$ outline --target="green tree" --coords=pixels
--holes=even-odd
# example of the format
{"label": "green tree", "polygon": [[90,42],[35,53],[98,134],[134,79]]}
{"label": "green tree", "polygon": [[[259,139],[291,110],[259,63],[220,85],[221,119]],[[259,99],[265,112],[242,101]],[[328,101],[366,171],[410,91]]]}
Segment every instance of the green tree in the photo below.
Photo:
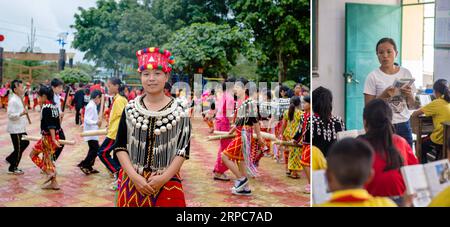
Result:
{"label": "green tree", "polygon": [[88,74],[82,70],[77,68],[65,68],[64,70],[54,74],[54,77],[59,78],[65,83],[68,84],[81,82],[86,83],[90,82],[92,79],[92,77]]}
{"label": "green tree", "polygon": [[286,0],[266,1],[260,0],[256,1],[252,0],[230,0],[230,5],[233,11],[236,16],[235,20],[253,31],[256,46],[261,49],[263,55],[259,64],[259,68],[258,73],[262,75],[269,80],[274,79],[272,75],[277,75],[279,82],[289,79],[300,80],[299,75],[309,76],[309,49],[310,37],[309,0]]}
{"label": "green tree", "polygon": [[248,30],[237,27],[238,26],[231,27],[227,24],[220,25],[209,23],[195,23],[176,32],[165,46],[166,48],[171,50],[176,57],[176,61],[175,65],[177,69],[185,73],[192,74],[196,72],[198,68],[204,68],[204,75],[216,77],[219,76],[226,77],[232,65],[236,65],[237,59],[240,53],[251,59],[255,58],[257,54],[252,43],[250,41],[251,34]]}
{"label": "green tree", "polygon": [[118,29],[123,11],[130,5],[124,4],[131,1],[121,1],[125,3],[121,4],[116,3],[114,0],[97,0],[97,8],[91,8],[87,9],[79,8],[80,13],[75,15],[75,24],[71,26],[76,29],[73,44],[72,42],[73,47],[85,52],[84,59],[94,61],[97,65],[112,69],[114,69],[116,75],[118,75],[122,53],[116,50],[120,44],[119,33]]}

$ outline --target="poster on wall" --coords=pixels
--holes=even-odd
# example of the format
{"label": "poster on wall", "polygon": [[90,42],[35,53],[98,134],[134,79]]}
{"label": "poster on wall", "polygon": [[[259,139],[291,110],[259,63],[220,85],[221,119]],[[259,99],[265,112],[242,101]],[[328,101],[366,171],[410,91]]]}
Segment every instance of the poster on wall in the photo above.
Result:
{"label": "poster on wall", "polygon": [[435,47],[438,48],[450,48],[450,0],[436,0],[435,5],[436,3],[435,26]]}

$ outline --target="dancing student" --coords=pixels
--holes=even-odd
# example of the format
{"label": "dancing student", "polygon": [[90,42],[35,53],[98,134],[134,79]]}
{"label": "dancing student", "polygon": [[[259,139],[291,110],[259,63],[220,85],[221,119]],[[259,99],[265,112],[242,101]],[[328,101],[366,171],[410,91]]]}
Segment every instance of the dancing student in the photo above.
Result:
{"label": "dancing student", "polygon": [[38,97],[37,93],[39,89],[36,87],[34,87],[32,92],[33,104],[33,110],[34,112],[36,108],[39,104]]}
{"label": "dancing student", "polygon": [[28,81],[26,84],[26,88],[24,90],[24,103],[25,107],[29,110],[31,109],[30,99],[31,93],[31,85]]}
{"label": "dancing student", "polygon": [[[94,90],[90,95],[90,100],[88,104],[85,109],[84,122],[84,132],[91,131],[99,129],[101,123],[98,116],[97,106],[101,103],[102,94],[100,90]],[[82,172],[87,175],[92,174],[99,173],[98,170],[93,169],[99,148],[99,136],[88,136],[83,139],[88,142],[89,149],[87,155],[84,160],[79,163],[78,166]]]}
{"label": "dancing student", "polygon": [[10,93],[9,88],[10,88],[10,84],[8,83],[6,83],[2,88],[0,91],[1,101],[1,103],[3,107],[7,112],[8,104],[8,98]]}
{"label": "dancing student", "polygon": [[[421,163],[426,163],[429,161],[435,161],[439,159],[443,156],[444,128],[441,123],[446,121],[450,121],[450,92],[449,88],[447,84],[447,80],[443,79],[439,79],[434,83],[433,88],[436,99],[432,101],[432,102],[416,111],[412,115],[412,117],[416,117],[422,114],[432,117],[433,123],[434,128],[432,133],[423,140],[422,147],[422,151],[420,159]],[[431,156],[430,160],[427,156]]]}
{"label": "dancing student", "polygon": [[75,107],[76,112],[75,115],[75,123],[76,125],[80,125],[82,124],[81,117],[81,111],[85,105],[85,101],[84,98],[85,94],[85,90],[82,83],[81,83],[77,85],[77,89],[72,100],[72,105],[76,106]]}
{"label": "dancing student", "polygon": [[400,92],[395,91],[399,89],[392,86],[397,79],[411,79],[413,78],[409,70],[394,63],[398,53],[396,44],[394,40],[390,38],[381,38],[376,45],[376,53],[381,66],[371,72],[370,72],[366,79],[364,90],[365,104],[376,98],[382,99],[388,102],[389,106],[392,110],[393,114],[392,123],[394,125],[396,133],[406,139],[411,148],[413,143],[412,132],[409,121],[410,117],[410,109],[415,109],[415,102],[414,95],[415,89],[414,85],[410,86],[408,84],[400,88]]}
{"label": "dancing student", "polygon": [[22,101],[21,100],[24,93],[22,82],[21,80],[13,80],[11,83],[11,89],[12,93],[8,102],[8,107],[7,111],[8,119],[7,132],[10,133],[11,138],[14,149],[12,153],[8,156],[7,156],[6,160],[10,165],[8,169],[8,174],[20,175],[24,173],[21,169],[18,168],[23,152],[29,145],[29,141],[25,140],[21,140],[22,136],[27,135],[26,130],[26,126],[27,122],[26,117],[27,112]]}
{"label": "dancing student", "polygon": [[[299,162],[307,175],[307,179],[308,183],[305,187],[304,192],[309,194],[311,190],[310,186],[311,180],[310,181],[311,173],[310,175],[311,169],[311,156],[310,133],[310,97],[306,95],[303,99],[304,102],[303,107],[303,113],[300,120],[299,129],[297,133],[293,138],[295,143],[303,145],[302,146],[300,154],[295,152],[291,152],[289,158],[289,169],[291,169],[291,166],[295,166],[300,158]],[[297,157],[300,155],[302,157]]]}
{"label": "dancing student", "polygon": [[344,122],[340,117],[332,115],[332,95],[331,91],[325,88],[320,86],[312,92],[312,99],[316,101],[313,102],[313,114],[311,118],[312,143],[320,149],[326,158],[330,146],[337,140],[337,133],[341,131],[345,131],[345,127]]}
{"label": "dancing student", "polygon": [[[222,87],[223,93],[218,97],[217,104],[217,112],[215,120],[215,130],[220,131],[229,131],[231,128],[232,114],[234,110],[235,103],[231,87],[227,88],[227,83],[232,83],[235,81],[234,77],[226,80],[222,83]],[[213,172],[214,174],[214,180],[218,180],[229,181],[230,179],[225,173],[228,169],[222,161],[222,153],[227,147],[231,143],[231,139],[221,139],[219,147],[216,161]],[[192,103],[194,104],[194,99]]]}
{"label": "dancing student", "polygon": [[107,82],[108,94],[113,97],[111,111],[109,115],[109,119],[107,127],[107,135],[100,148],[97,155],[102,162],[114,177],[114,181],[111,186],[111,190],[117,190],[119,176],[118,175],[119,171],[121,167],[119,162],[116,158],[111,156],[112,150],[113,145],[116,139],[120,119],[123,111],[128,102],[126,98],[123,93],[124,89],[124,86],[121,80],[117,78],[110,78]]}
{"label": "dancing student", "polygon": [[[61,96],[60,96],[63,90],[63,83],[60,79],[55,78],[50,82],[53,93],[53,102],[54,104],[57,108],[59,112],[60,124],[59,126],[61,126],[64,115],[61,105]],[[55,162],[59,157],[65,145],[61,145],[57,147],[57,148],[54,155],[53,156]],[[65,136],[64,132],[62,128],[58,129],[59,139],[64,140]]]}
{"label": "dancing student", "polygon": [[396,205],[391,199],[384,197],[375,197],[367,192],[364,188],[364,186],[374,175],[372,168],[374,160],[374,152],[370,145],[363,141],[351,138],[345,138],[332,145],[327,157],[327,163],[326,176],[329,190],[332,192],[330,200],[322,204],[317,205],[315,206],[330,207],[396,207]]}
{"label": "dancing student", "polygon": [[[290,99],[288,95],[289,88],[285,86],[280,84],[275,92],[279,94],[277,95],[275,101],[275,106],[274,110],[276,123],[274,131],[275,131],[275,135],[278,139],[282,139],[282,135],[283,133],[282,129],[283,121],[283,115],[286,110],[289,109],[290,103]],[[283,156],[287,157],[288,153],[287,154],[288,151],[282,146],[275,145],[274,148],[274,157],[277,161],[281,161]],[[286,166],[288,160],[285,157],[284,162]]]}
{"label": "dancing student", "polygon": [[214,120],[216,112],[215,97],[215,90],[213,89],[209,92],[207,92],[207,95],[206,100],[209,105],[209,107],[203,109],[207,109],[201,114],[203,115],[203,119],[206,123],[207,124],[209,129],[209,133],[213,133],[214,131]]}
{"label": "dancing student", "polygon": [[[283,134],[283,141],[291,141],[294,137],[298,131],[300,123],[301,118],[303,113],[300,107],[301,102],[300,97],[294,95],[291,99],[289,109],[284,112],[283,117],[283,124],[282,128]],[[300,161],[301,157],[301,148],[292,146],[283,146],[286,153],[285,157],[286,163],[285,161],[285,166],[286,176],[296,179],[300,177],[298,173],[302,168]]]}
{"label": "dancing student", "polygon": [[38,93],[42,108],[41,109],[41,121],[40,126],[42,138],[35,144],[30,154],[31,159],[43,172],[47,177],[42,188],[45,189],[59,190],[59,186],[57,182],[56,175],[55,159],[52,157],[56,154],[56,150],[61,147],[59,140],[59,131],[61,130],[60,123],[60,119],[58,107],[54,104],[54,96],[52,88],[45,86],[41,86]]}
{"label": "dancing student", "polygon": [[[270,101],[272,97],[271,92],[267,90],[262,90],[259,95],[258,110],[258,119],[260,123],[260,128],[261,132],[271,133],[272,129],[271,124],[274,121]],[[269,139],[264,139],[264,144],[258,144],[253,151],[252,156],[252,161],[257,168],[259,166],[259,162],[264,155],[268,155],[271,150],[272,145],[272,141]]]}
{"label": "dancing student", "polygon": [[[236,136],[222,153],[222,160],[223,162],[237,178],[234,183],[234,187],[232,187],[231,192],[237,195],[251,195],[252,192],[249,187],[249,180],[247,176],[256,176],[257,172],[255,167],[250,158],[252,147],[256,142],[263,143],[263,142],[260,132],[260,126],[257,114],[257,106],[256,102],[249,98],[249,91],[244,86],[249,82],[245,79],[241,78],[235,83],[234,90],[238,98],[238,107],[235,113],[235,126],[230,129],[229,134],[236,132]],[[253,137],[253,128],[257,136],[256,141]]]}
{"label": "dancing student", "polygon": [[389,197],[400,206],[403,205],[403,198],[406,188],[403,178],[400,172],[402,166],[418,164],[418,160],[414,155],[407,141],[402,137],[394,133],[394,128],[392,124],[393,113],[388,103],[381,99],[375,99],[366,104],[363,113],[364,126],[366,133],[358,138],[368,141],[373,148],[375,152],[373,165],[374,173],[372,180],[367,183],[365,187],[370,194],[374,196],[378,196]]}
{"label": "dancing student", "polygon": [[189,158],[191,126],[186,103],[165,95],[164,90],[164,85],[169,79],[174,60],[169,51],[152,47],[137,51],[137,56],[139,64],[138,72],[140,73],[142,86],[144,87],[144,94],[137,97],[128,104],[122,114],[119,125],[114,151],[118,158],[122,167],[121,172],[122,176],[119,187],[116,205],[120,207],[140,206],[155,207],[163,207],[186,206],[184,195],[179,172],[185,160]]}

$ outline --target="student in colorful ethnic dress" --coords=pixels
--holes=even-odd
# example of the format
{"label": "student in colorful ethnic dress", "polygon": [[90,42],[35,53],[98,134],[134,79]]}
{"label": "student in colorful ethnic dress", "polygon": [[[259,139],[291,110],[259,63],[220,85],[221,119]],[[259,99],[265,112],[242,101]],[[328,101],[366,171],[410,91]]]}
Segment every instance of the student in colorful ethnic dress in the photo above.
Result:
{"label": "student in colorful ethnic dress", "polygon": [[[222,153],[222,160],[223,162],[237,178],[234,183],[234,187],[230,188],[232,193],[238,195],[251,195],[252,191],[249,187],[249,181],[248,176],[257,176],[257,171],[250,157],[252,148],[257,143],[264,143],[260,133],[260,125],[258,120],[257,105],[255,101],[249,98],[249,92],[245,85],[249,82],[245,79],[242,78],[237,80],[234,89],[235,93],[238,98],[237,110],[235,113],[235,118],[234,122],[235,126],[230,129],[229,134],[234,134],[236,131],[236,136],[228,146]],[[253,129],[257,135],[255,139],[253,138]]]}
{"label": "student in colorful ethnic dress", "polygon": [[[294,137],[298,131],[301,117],[302,117],[303,113],[301,109],[301,102],[300,97],[294,95],[291,99],[289,109],[284,112],[282,129],[283,133],[283,141],[291,141]],[[301,162],[300,164],[301,156],[301,148],[292,146],[286,146],[283,148],[287,151],[287,155],[284,157],[289,161],[285,164],[285,168],[287,176],[296,179],[300,177],[298,172],[302,170]]]}
{"label": "student in colorful ethnic dress", "polygon": [[185,160],[189,158],[191,127],[187,103],[166,95],[164,91],[164,85],[169,79],[174,62],[174,58],[168,50],[152,47],[137,51],[137,56],[139,64],[138,72],[140,73],[144,94],[137,97],[128,104],[122,114],[116,139],[113,149],[119,160],[122,167],[116,206],[122,207],[141,206],[152,207],[182,207],[186,205],[181,179],[179,172]]}
{"label": "student in colorful ethnic dress", "polygon": [[55,160],[54,156],[57,149],[61,147],[59,140],[59,132],[61,129],[59,111],[53,100],[54,96],[52,88],[45,86],[41,86],[38,93],[42,108],[41,109],[41,121],[40,126],[42,138],[35,144],[30,154],[31,159],[43,172],[47,177],[42,188],[45,189],[59,190],[59,186],[56,177],[57,174],[55,164]]}

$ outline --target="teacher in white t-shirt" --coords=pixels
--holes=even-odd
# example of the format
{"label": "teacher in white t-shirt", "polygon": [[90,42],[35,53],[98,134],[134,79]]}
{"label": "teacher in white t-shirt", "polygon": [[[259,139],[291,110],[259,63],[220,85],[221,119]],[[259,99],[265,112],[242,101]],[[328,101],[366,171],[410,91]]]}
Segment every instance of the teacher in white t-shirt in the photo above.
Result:
{"label": "teacher in white t-shirt", "polygon": [[393,112],[393,116],[392,123],[395,129],[395,133],[405,138],[412,148],[412,131],[409,122],[411,113],[409,109],[413,109],[415,104],[414,96],[415,88],[413,83],[411,86],[406,85],[400,88],[394,88],[393,85],[395,80],[404,78],[411,79],[413,78],[409,70],[394,63],[395,59],[398,54],[397,48],[394,40],[390,38],[381,38],[376,45],[376,53],[381,66],[369,73],[366,79],[364,89],[365,101],[366,105],[370,101],[376,98],[384,99],[389,105]]}

